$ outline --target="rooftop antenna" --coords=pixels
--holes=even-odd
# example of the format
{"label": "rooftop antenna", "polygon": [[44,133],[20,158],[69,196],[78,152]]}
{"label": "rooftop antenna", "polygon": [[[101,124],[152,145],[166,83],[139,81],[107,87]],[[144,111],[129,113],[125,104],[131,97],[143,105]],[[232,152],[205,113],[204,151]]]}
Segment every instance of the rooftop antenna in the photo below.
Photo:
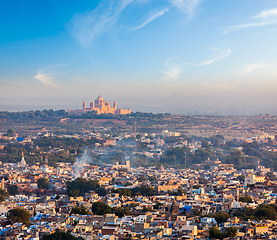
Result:
{"label": "rooftop antenna", "polygon": [[133,132],[134,130],[134,135],[136,138],[136,121],[134,121],[134,127]]}
{"label": "rooftop antenna", "polygon": [[45,166],[48,166],[48,156],[45,156]]}
{"label": "rooftop antenna", "polygon": [[185,154],[185,169],[187,164],[186,157],[186,152]]}

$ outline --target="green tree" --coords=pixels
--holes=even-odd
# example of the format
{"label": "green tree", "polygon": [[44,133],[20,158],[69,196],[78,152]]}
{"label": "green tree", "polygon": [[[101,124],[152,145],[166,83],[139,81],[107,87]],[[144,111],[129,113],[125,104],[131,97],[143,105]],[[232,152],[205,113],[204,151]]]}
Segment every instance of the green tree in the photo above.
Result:
{"label": "green tree", "polygon": [[238,232],[238,228],[234,227],[228,227],[230,228],[226,228],[228,229],[224,232],[223,237],[226,238],[232,238],[236,237]]}
{"label": "green tree", "polygon": [[203,139],[201,143],[201,147],[204,149],[210,149],[210,147],[211,147],[206,139]]}
{"label": "green tree", "polygon": [[276,220],[277,216],[277,212],[276,211],[277,205],[274,204],[270,205],[260,204],[255,210],[254,216],[258,218],[259,219],[265,219]]}
{"label": "green tree", "polygon": [[70,190],[68,194],[68,196],[73,197],[78,197],[80,195],[80,191],[77,189],[75,190]]}
{"label": "green tree", "polygon": [[0,202],[4,201],[7,196],[8,198],[9,194],[5,189],[0,188]]}
{"label": "green tree", "polygon": [[159,202],[157,202],[154,206],[153,204],[153,209],[159,209],[162,205],[163,207],[163,204]]}
{"label": "green tree", "polygon": [[223,239],[222,233],[221,232],[218,227],[214,226],[210,228],[209,231],[209,238],[222,239]]}
{"label": "green tree", "polygon": [[235,167],[241,169],[243,164],[247,162],[245,157],[244,152],[243,152],[239,150],[234,150],[236,151],[231,152],[231,154],[225,158],[225,162],[230,164],[234,164]]}
{"label": "green tree", "polygon": [[48,189],[49,187],[49,180],[46,178],[39,178],[37,181],[38,188],[43,189]]}
{"label": "green tree", "polygon": [[92,205],[92,210],[93,214],[98,215],[103,215],[107,213],[112,213],[112,208],[110,207],[106,204],[102,202],[96,201],[98,202],[94,202]]}
{"label": "green tree", "polygon": [[142,185],[139,187],[134,188],[131,190],[132,196],[144,195],[142,196],[151,196],[155,195],[155,193],[154,188],[146,186],[147,185]]}
{"label": "green tree", "polygon": [[234,215],[235,216],[239,217],[240,219],[246,221],[244,220],[250,219],[254,219],[254,215],[255,211],[253,208],[249,207],[243,207],[245,208],[235,210]]}
{"label": "green tree", "polygon": [[143,207],[142,211],[145,212],[150,212],[154,209],[151,207]]}
{"label": "green tree", "polygon": [[218,224],[219,223],[226,222],[229,217],[230,219],[230,215],[224,212],[221,212],[214,214],[214,217]]}
{"label": "green tree", "polygon": [[127,207],[123,208],[121,207],[116,207],[118,208],[114,208],[113,210],[116,216],[119,216],[117,217],[121,218],[126,215],[132,215],[132,214],[129,208]]}
{"label": "green tree", "polygon": [[95,190],[96,192],[99,196],[105,196],[107,193],[105,189],[106,188],[99,187]]}
{"label": "green tree", "polygon": [[111,191],[111,193],[119,193],[119,196],[131,196],[132,194],[130,189],[123,189],[117,188],[119,189],[112,188]]}
{"label": "green tree", "polygon": [[70,181],[66,183],[68,195],[71,196],[76,196],[77,191],[79,191],[77,195],[84,196],[84,194],[89,192],[91,190],[97,191],[98,195],[104,196],[106,193],[105,189],[104,189],[99,186],[99,182],[96,180],[90,180],[88,181],[87,179],[79,177],[73,181]]}
{"label": "green tree", "polygon": [[253,202],[252,197],[248,195],[243,196],[239,197],[239,200],[240,202],[251,203]]}
{"label": "green tree", "polygon": [[18,194],[18,189],[17,185],[14,185],[10,184],[8,185],[7,186],[7,190],[9,194],[14,196]]}
{"label": "green tree", "polygon": [[260,204],[256,209],[250,208],[252,207],[246,207],[241,209],[237,209],[234,213],[234,215],[239,217],[241,220],[254,219],[260,219],[258,220],[265,219],[276,220],[277,218],[277,205],[275,204],[270,204],[268,205],[264,204]]}
{"label": "green tree", "polygon": [[17,208],[11,209],[7,214],[7,218],[11,223],[20,222],[28,226],[30,224],[29,222],[31,214],[26,210],[24,208],[18,207]]}
{"label": "green tree", "polygon": [[68,232],[61,232],[60,231],[50,234],[44,235],[42,238],[42,240],[84,240],[84,238],[79,238],[78,236],[78,238],[74,236]]}
{"label": "green tree", "polygon": [[90,215],[90,213],[86,207],[82,205],[83,206],[78,206],[72,207],[71,212],[73,214],[88,215]]}
{"label": "green tree", "polygon": [[129,206],[132,208],[136,208],[134,207],[139,206],[139,203],[132,202],[132,204],[131,202]]}
{"label": "green tree", "polygon": [[14,136],[16,133],[15,129],[11,128],[7,130],[7,136]]}
{"label": "green tree", "polygon": [[187,194],[187,192],[181,188],[178,188],[177,191],[169,190],[168,191],[169,196],[170,195],[177,196],[182,196],[183,194]]}

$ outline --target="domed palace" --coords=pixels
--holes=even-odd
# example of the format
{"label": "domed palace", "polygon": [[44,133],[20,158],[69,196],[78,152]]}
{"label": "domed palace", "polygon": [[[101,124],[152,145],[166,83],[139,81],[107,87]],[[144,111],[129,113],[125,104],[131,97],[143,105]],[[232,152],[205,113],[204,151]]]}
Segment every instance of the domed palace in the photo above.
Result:
{"label": "domed palace", "polygon": [[102,98],[100,94],[95,101],[90,103],[90,107],[86,107],[86,102],[83,102],[83,109],[76,109],[74,110],[68,109],[68,114],[72,115],[76,114],[77,115],[91,111],[96,111],[98,115],[99,114],[105,113],[105,114],[109,113],[114,114],[129,114],[131,113],[131,109],[130,108],[127,110],[121,109],[117,109],[117,107],[116,102],[113,103],[113,107],[110,106],[110,103],[109,103]]}

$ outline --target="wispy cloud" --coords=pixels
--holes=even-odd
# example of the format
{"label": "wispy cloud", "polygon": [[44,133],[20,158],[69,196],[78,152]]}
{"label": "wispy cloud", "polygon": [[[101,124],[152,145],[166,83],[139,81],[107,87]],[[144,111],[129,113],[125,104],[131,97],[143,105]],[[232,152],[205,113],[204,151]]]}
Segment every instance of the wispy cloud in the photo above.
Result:
{"label": "wispy cloud", "polygon": [[176,57],[174,57],[166,59],[165,62],[166,71],[162,72],[165,74],[165,78],[164,76],[163,79],[173,79],[178,77],[181,72],[181,68],[177,64],[173,64],[173,61],[176,59],[180,58],[180,56]]}
{"label": "wispy cloud", "polygon": [[57,85],[53,82],[52,81],[51,75],[53,75],[53,73],[49,74],[45,73],[44,74],[42,70],[39,70],[36,76],[34,76],[34,78],[40,81],[46,85],[51,86],[52,86],[56,87]]}
{"label": "wispy cloud", "polygon": [[230,26],[222,32],[224,33],[222,34],[227,34],[227,33],[235,31],[240,29],[252,27],[258,27],[270,25],[275,24],[277,24],[277,8],[275,8],[271,9],[262,11],[259,15],[253,16],[256,18],[260,19],[260,21],[258,22],[247,23]]}
{"label": "wispy cloud", "polygon": [[266,68],[274,66],[274,64],[247,64],[249,65],[245,65],[243,70],[239,75],[239,76],[242,75],[247,74],[254,71],[255,70],[263,68]]}
{"label": "wispy cloud", "polygon": [[213,50],[217,52],[217,53],[215,57],[211,59],[200,64],[201,65],[208,65],[213,63],[218,60],[228,57],[231,53],[232,52],[231,49],[222,50],[218,48]]}
{"label": "wispy cloud", "polygon": [[[79,14],[75,15],[67,26],[68,31],[83,47],[87,47],[91,45],[92,41],[96,39],[99,36],[115,28],[119,18],[122,13],[131,3],[144,4],[148,2],[148,0],[115,0],[117,1],[109,0],[102,0],[94,10]],[[149,22],[151,21],[154,19],[150,19]],[[147,22],[143,25],[146,25],[148,22]]]}
{"label": "wispy cloud", "polygon": [[243,28],[254,27],[267,26],[265,25],[277,24],[277,19],[275,20],[269,21],[265,21],[252,23],[246,24],[242,24],[228,27],[226,30],[224,30],[223,34],[227,34],[227,33],[235,31]]}
{"label": "wispy cloud", "polygon": [[132,29],[132,30],[136,30],[141,28],[143,27],[154,20],[155,19],[162,16],[163,15],[170,10],[167,8],[165,9],[157,12],[157,11],[152,14],[144,23],[139,26]]}
{"label": "wispy cloud", "polygon": [[197,7],[202,0],[169,0],[170,3],[178,8],[189,16],[190,16],[194,13],[193,12]]}
{"label": "wispy cloud", "polygon": [[259,15],[255,16],[257,18],[262,18],[266,19],[270,17],[277,17],[277,8],[272,8],[274,9],[270,9],[262,11]]}
{"label": "wispy cloud", "polygon": [[[198,5],[202,0],[168,0],[160,6],[164,6],[164,10],[159,10],[151,7],[151,10],[145,10],[150,12],[148,15],[147,11],[145,15],[149,17],[141,24],[137,26],[132,28],[124,27],[125,24],[130,25],[125,21],[124,23],[124,17],[130,15],[130,10],[136,12],[139,16],[143,16],[145,13],[138,14],[138,10],[142,10],[141,6],[151,1],[152,0],[100,0],[96,8],[90,11],[75,15],[66,26],[67,31],[80,43],[83,48],[91,46],[92,42],[100,36],[108,32],[110,33],[116,30],[122,29],[137,30],[145,26],[157,18],[162,16],[169,11],[169,4],[176,7],[187,14],[189,16],[191,16]],[[149,6],[154,6],[150,4]]]}
{"label": "wispy cloud", "polygon": [[[53,78],[51,76],[55,74],[58,74],[56,73],[51,72],[49,73],[49,70],[53,69],[58,67],[68,65],[66,64],[56,64],[58,65],[54,65],[44,68],[46,69],[40,70],[38,71],[37,75],[34,76],[34,78],[40,81],[46,85],[54,87],[55,87],[59,86],[57,84],[53,82]],[[46,73],[47,71],[48,73]]]}

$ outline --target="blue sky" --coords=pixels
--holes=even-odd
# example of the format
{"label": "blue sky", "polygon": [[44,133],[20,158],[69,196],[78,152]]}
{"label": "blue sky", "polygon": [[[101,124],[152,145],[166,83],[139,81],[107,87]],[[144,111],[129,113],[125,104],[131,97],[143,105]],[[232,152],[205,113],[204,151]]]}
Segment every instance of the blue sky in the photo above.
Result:
{"label": "blue sky", "polygon": [[251,114],[266,113],[277,114],[277,0],[116,0],[50,1],[0,0],[0,110],[24,110],[40,108],[70,108],[81,107],[83,101],[93,101],[99,93],[110,102],[117,101],[119,107],[130,108],[136,111],[166,112],[189,114]]}

